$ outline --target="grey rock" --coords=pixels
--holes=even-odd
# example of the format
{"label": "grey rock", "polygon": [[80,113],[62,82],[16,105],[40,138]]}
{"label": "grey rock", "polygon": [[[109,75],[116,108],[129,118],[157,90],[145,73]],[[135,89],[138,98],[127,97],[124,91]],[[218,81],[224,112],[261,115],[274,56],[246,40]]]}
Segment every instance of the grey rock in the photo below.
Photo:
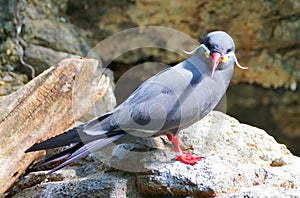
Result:
{"label": "grey rock", "polygon": [[[76,170],[76,176],[62,181],[44,180],[38,184],[28,185],[21,191],[17,193],[14,197],[43,196],[67,196],[78,197],[90,195],[102,197],[179,197],[189,196],[194,197],[244,197],[269,197],[273,195],[280,197],[297,197],[300,193],[300,170],[299,166],[300,158],[292,155],[286,146],[278,143],[264,131],[255,127],[240,123],[235,119],[220,112],[214,111],[199,122],[187,129],[181,131],[180,136],[183,147],[191,150],[196,154],[206,157],[193,166],[184,164],[175,160],[175,153],[171,151],[171,144],[167,142],[166,138],[142,139],[136,142],[119,145],[98,153],[90,160],[86,160],[89,165],[85,165],[84,160],[70,166],[60,172]],[[101,169],[90,169],[86,172],[79,170],[85,166],[97,166]]]}
{"label": "grey rock", "polygon": [[79,58],[80,56],[60,51],[57,51],[51,48],[45,47],[38,45],[31,44],[26,48],[25,53],[25,61],[30,64],[33,65],[38,65],[40,66],[35,68],[37,73],[40,73],[46,69],[50,66],[56,64],[62,60],[68,58],[75,58],[75,57]]}
{"label": "grey rock", "polygon": [[59,51],[71,54],[75,54],[85,56],[89,50],[90,47],[82,31],[71,23],[63,22],[55,20],[51,19],[35,20],[28,20],[26,25],[26,29],[24,31],[25,37],[27,42],[32,44],[39,45]]}
{"label": "grey rock", "polygon": [[[162,196],[166,195],[183,196],[191,195],[196,196],[231,196],[236,195],[240,196],[245,195],[262,197],[268,195],[275,194],[279,196],[283,196],[288,195],[295,196],[300,193],[299,185],[300,177],[299,158],[291,154],[284,145],[279,144],[263,130],[240,123],[236,120],[219,112],[213,112],[202,121],[183,131],[180,136],[186,148],[193,144],[194,152],[206,157],[194,166],[187,166],[179,162],[169,163],[158,162],[159,158],[154,161],[149,160],[145,167],[151,172],[137,176],[137,185],[140,193],[147,195],[155,195]],[[268,188],[268,192],[263,190]]]}
{"label": "grey rock", "polygon": [[123,184],[126,184],[126,180],[122,178],[119,178],[115,176],[111,175],[112,176],[90,177],[73,180],[58,181],[50,182],[44,182],[38,185],[28,188],[21,192],[15,195],[14,197],[91,197],[89,196],[96,197],[103,197],[103,198],[108,196],[113,198],[126,197],[126,186]]}

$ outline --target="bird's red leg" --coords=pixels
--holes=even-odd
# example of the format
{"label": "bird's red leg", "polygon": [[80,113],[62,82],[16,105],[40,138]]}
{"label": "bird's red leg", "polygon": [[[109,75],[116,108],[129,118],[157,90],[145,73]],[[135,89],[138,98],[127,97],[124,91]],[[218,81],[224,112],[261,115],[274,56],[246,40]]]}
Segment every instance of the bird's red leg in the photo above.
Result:
{"label": "bird's red leg", "polygon": [[169,134],[168,132],[167,137],[169,140],[170,141],[171,141],[174,146],[174,151],[180,153],[182,152],[180,148],[179,141],[179,140],[178,136],[173,136],[170,132]]}
{"label": "bird's red leg", "polygon": [[201,160],[201,157],[192,155],[192,154],[186,151],[181,151],[179,143],[179,139],[178,136],[174,136],[170,133],[168,133],[167,136],[169,140],[170,141],[171,141],[174,146],[174,148],[175,152],[180,153],[176,158],[176,160],[180,161],[185,164],[193,165],[197,162]]}

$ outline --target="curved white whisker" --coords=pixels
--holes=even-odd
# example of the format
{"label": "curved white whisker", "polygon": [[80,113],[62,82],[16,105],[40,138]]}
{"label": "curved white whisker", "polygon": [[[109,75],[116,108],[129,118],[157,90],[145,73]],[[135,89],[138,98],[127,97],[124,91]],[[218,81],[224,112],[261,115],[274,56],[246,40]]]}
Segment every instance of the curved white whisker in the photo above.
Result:
{"label": "curved white whisker", "polygon": [[196,52],[200,47],[201,49],[201,45],[197,47],[191,51],[187,51],[183,50],[184,53],[188,54],[192,54]]}
{"label": "curved white whisker", "polygon": [[198,49],[202,48],[205,49],[209,54],[210,50],[203,44],[200,45],[191,51],[187,51],[183,50],[183,52],[187,54],[191,54],[195,53]]}
{"label": "curved white whisker", "polygon": [[248,69],[248,67],[242,66],[240,65],[235,54],[233,52],[233,56],[236,64],[239,68],[244,69]]}

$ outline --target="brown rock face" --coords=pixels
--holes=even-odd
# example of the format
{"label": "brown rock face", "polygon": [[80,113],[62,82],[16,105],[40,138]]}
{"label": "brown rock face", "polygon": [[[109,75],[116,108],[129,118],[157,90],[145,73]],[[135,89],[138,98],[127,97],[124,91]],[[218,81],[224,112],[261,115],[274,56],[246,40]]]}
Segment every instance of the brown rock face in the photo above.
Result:
{"label": "brown rock face", "polygon": [[0,194],[6,191],[9,187],[26,169],[35,159],[44,152],[38,152],[27,154],[23,152],[35,143],[49,138],[58,134],[70,127],[74,122],[84,114],[105,95],[109,85],[109,78],[103,75],[96,78],[97,85],[90,89],[86,87],[91,87],[94,82],[90,80],[97,68],[98,64],[97,60],[85,59],[67,59],[50,68],[19,90],[3,99],[0,104],[0,143],[1,147],[0,154],[0,177],[2,178],[0,182]]}
{"label": "brown rock face", "polygon": [[[236,43],[237,55],[242,65],[250,66],[248,71],[237,70],[234,77],[234,83],[242,82],[255,83],[262,85],[264,87],[272,87],[276,88],[280,87],[295,90],[295,85],[300,82],[299,74],[300,68],[300,63],[298,58],[300,41],[299,32],[300,25],[299,14],[300,4],[296,1],[291,0],[279,2],[278,1],[270,2],[260,1],[251,2],[249,1],[237,2],[233,0],[227,1],[194,1],[190,0],[184,1],[176,0],[171,2],[159,1],[150,1],[138,0],[133,2],[119,1],[115,1],[97,2],[91,3],[79,1],[73,1],[69,3],[68,11],[71,21],[89,32],[89,38],[93,46],[107,37],[124,30],[135,27],[152,26],[163,26],[173,28],[183,32],[191,36],[196,39],[200,38],[208,32],[215,30],[223,30],[229,33],[234,39]],[[158,51],[150,51],[140,54],[140,59],[146,59],[145,57],[154,56],[156,60],[166,63],[175,62],[179,61],[179,57],[170,59],[166,59],[165,54]],[[126,62],[131,64],[135,61],[134,56],[126,58]],[[176,38],[168,37],[169,40],[176,42]]]}

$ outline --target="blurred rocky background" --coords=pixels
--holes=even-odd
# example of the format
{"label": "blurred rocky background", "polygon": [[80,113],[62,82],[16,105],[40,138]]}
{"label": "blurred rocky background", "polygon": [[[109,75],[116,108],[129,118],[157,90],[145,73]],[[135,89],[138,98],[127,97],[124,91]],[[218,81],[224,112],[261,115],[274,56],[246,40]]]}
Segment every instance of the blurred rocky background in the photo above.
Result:
{"label": "blurred rocky background", "polygon": [[[29,0],[25,1],[7,0],[0,0],[0,95],[6,95],[16,90],[26,83],[31,77],[31,71],[20,63],[18,49],[15,43],[16,31],[18,25],[16,17],[17,4],[19,4],[19,14],[22,23],[20,37],[20,43],[24,50],[24,60],[35,68],[36,75],[40,73],[51,65],[66,57],[84,56],[101,41],[114,34],[133,27],[154,26],[170,27],[185,33],[198,40],[208,32],[215,30],[223,30],[231,34],[236,43],[236,52],[240,63],[249,67],[248,71],[236,68],[232,84],[227,93],[227,113],[242,121],[265,129],[279,141],[286,144],[294,154],[300,155],[300,93],[298,88],[300,80],[300,48],[300,2],[292,0],[284,1],[257,1],[253,2],[245,1],[237,2],[232,0],[224,1],[196,1],[188,0],[183,2],[175,0],[171,3],[166,1],[130,0],[103,1],[55,0],[45,1]],[[170,51],[147,48],[134,50],[119,57],[108,67],[115,72],[116,81],[130,68],[140,63],[152,61],[173,65],[184,58]],[[145,74],[141,72],[132,77],[141,80],[145,80]],[[151,74],[158,70],[147,68]],[[119,46],[115,44],[115,49]]]}
{"label": "blurred rocky background", "polygon": [[[16,46],[17,28],[21,30],[19,41],[24,50],[24,61],[33,66],[37,75],[50,66],[65,58],[80,56],[85,57],[91,49],[103,40],[112,35],[121,31],[136,27],[155,26],[169,27],[185,33],[198,40],[208,32],[216,30],[223,30],[227,32],[234,38],[236,45],[236,53],[241,65],[249,66],[249,70],[243,70],[236,68],[232,83],[227,93],[227,113],[241,121],[264,129],[278,141],[285,144],[296,155],[300,156],[300,94],[299,90],[300,76],[300,1],[291,0],[267,1],[262,0],[252,1],[212,1],[205,0],[197,1],[189,0],[183,1],[175,0],[171,1],[143,0],[92,0],[88,1],[70,0],[29,0],[25,1],[9,0],[0,0],[0,95],[5,96],[17,90],[25,84],[32,78],[31,71],[20,63],[20,49]],[[109,65],[109,69],[113,70],[116,82],[131,67],[144,62],[158,62],[173,65],[183,60],[182,56],[167,50],[148,48],[134,50],[119,57]],[[159,68],[145,68],[146,73],[138,72],[132,76],[135,82],[145,80],[145,76],[155,73]],[[170,37],[163,48],[167,49],[169,43],[176,43],[176,38]],[[118,43],[112,43],[110,47],[118,48]],[[194,46],[184,47],[182,49],[191,50]],[[22,24],[18,24],[17,13]]]}
{"label": "blurred rocky background", "polygon": [[[300,1],[242,1],[238,3],[234,1],[195,1],[189,0],[184,2],[178,1],[155,1],[139,0],[137,1],[97,1],[90,3],[79,1],[69,2],[67,12],[71,22],[85,30],[92,46],[112,35],[128,28],[148,26],[163,26],[173,28],[199,39],[208,32],[215,30],[223,30],[229,33],[235,40],[237,57],[242,65],[248,66],[249,70],[243,70],[236,68],[232,84],[227,94],[227,113],[234,116],[243,122],[251,124],[265,129],[279,141],[288,145],[293,153],[300,155],[300,94],[298,86],[300,81]],[[136,50],[119,58],[110,66],[115,72],[116,80],[130,67],[144,61],[154,61],[174,65],[183,58],[165,50],[143,50]]]}

